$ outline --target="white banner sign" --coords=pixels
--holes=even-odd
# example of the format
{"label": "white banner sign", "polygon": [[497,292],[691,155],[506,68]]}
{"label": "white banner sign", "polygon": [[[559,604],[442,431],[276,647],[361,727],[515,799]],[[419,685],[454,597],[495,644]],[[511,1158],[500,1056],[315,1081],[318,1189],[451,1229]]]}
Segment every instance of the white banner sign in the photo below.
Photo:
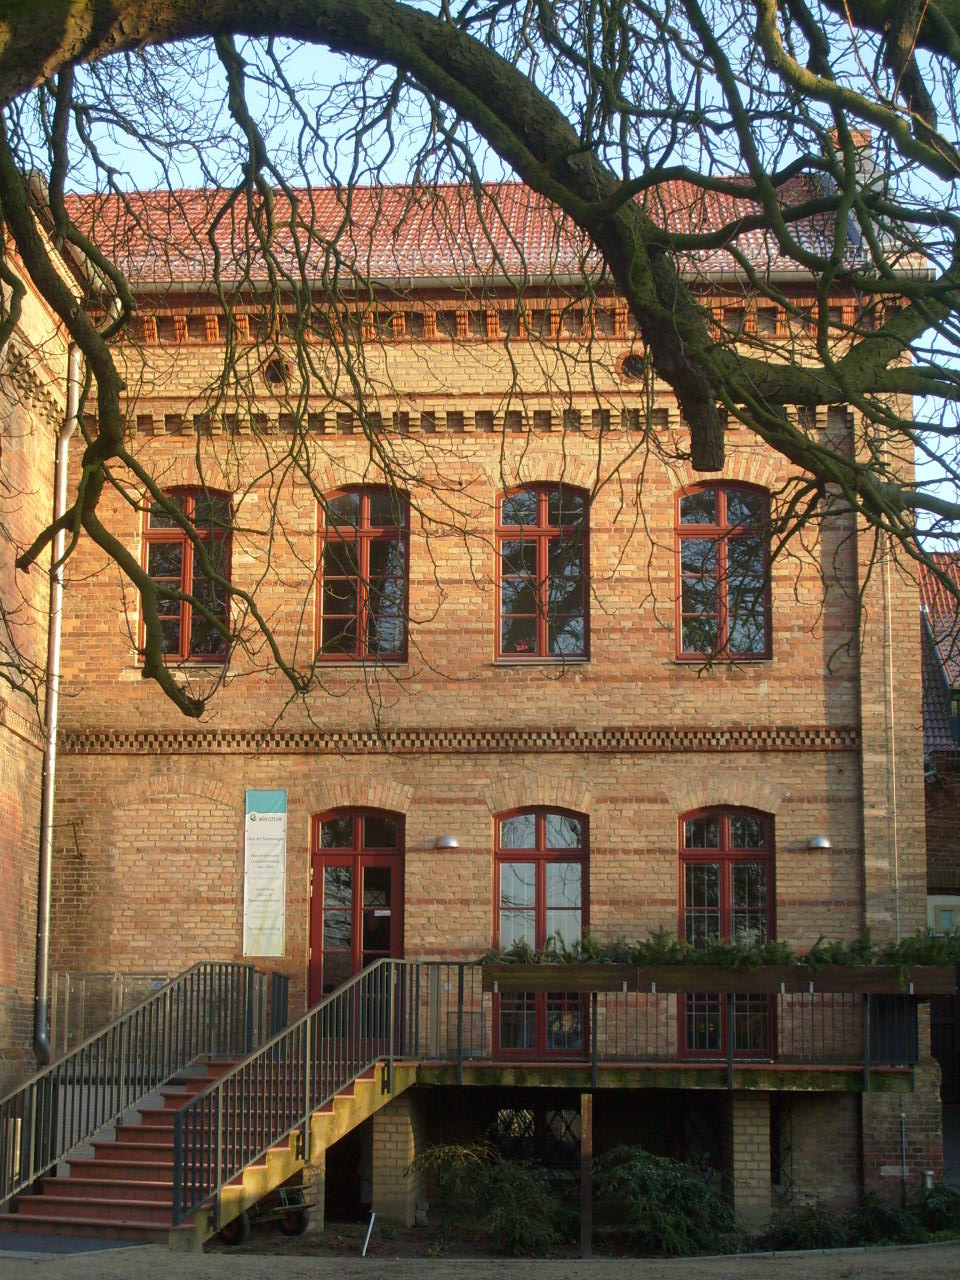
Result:
{"label": "white banner sign", "polygon": [[286,792],[282,790],[273,791],[247,790],[245,811],[245,857],[243,923],[243,955],[248,956],[283,956],[285,949],[285,857],[286,835]]}

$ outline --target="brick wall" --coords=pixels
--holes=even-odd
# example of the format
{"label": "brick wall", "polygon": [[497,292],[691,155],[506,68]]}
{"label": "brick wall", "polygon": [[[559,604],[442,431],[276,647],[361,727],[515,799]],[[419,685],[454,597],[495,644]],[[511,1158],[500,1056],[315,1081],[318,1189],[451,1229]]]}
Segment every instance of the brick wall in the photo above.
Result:
{"label": "brick wall", "polygon": [[851,1207],[859,1198],[862,1186],[861,1151],[861,1114],[859,1097],[855,1095],[810,1095],[798,1093],[780,1096],[781,1147],[784,1165],[783,1178],[775,1190],[785,1207],[796,1207],[821,1201],[837,1208]]}
{"label": "brick wall", "polygon": [[928,1057],[916,1071],[914,1091],[902,1093],[866,1093],[862,1095],[863,1161],[864,1189],[876,1191],[899,1204],[922,1189],[924,1172],[932,1169],[935,1179],[943,1175],[940,1090],[940,1070],[936,1061]]}
{"label": "brick wall", "polygon": [[[276,963],[292,976],[294,1005],[304,997],[308,955],[309,833],[313,814],[344,805],[390,808],[406,817],[404,947],[406,956],[474,956],[489,948],[493,931],[493,823],[497,812],[533,804],[573,808],[590,818],[589,930],[601,940],[678,927],[678,815],[708,805],[745,805],[774,814],[777,933],[800,948],[824,936],[850,939],[868,922],[878,939],[922,925],[925,882],[916,588],[890,563],[872,560],[868,537],[841,519],[813,529],[772,569],[773,653],[768,661],[701,668],[676,661],[674,498],[695,476],[682,457],[686,437],[673,399],[656,387],[664,453],[639,454],[629,412],[644,410],[643,390],[618,381],[614,347],[605,339],[591,354],[571,348],[551,374],[533,342],[508,353],[496,342],[401,342],[368,350],[367,371],[384,423],[406,414],[404,429],[379,436],[411,491],[410,660],[388,671],[324,665],[317,688],[296,700],[248,626],[214,702],[199,723],[185,722],[152,683],[142,681],[136,652],[137,602],[102,556],[86,542],[71,562],[65,641],[67,674],[54,899],[55,965],[180,970],[195,959],[240,955],[243,789],[283,787],[288,795],[286,955]],[[249,374],[257,399],[234,430],[191,434],[222,354],[209,345],[131,350],[131,447],[163,485],[197,483],[197,458],[206,484],[234,493],[237,514],[232,573],[236,587],[253,589],[286,654],[306,668],[314,657],[317,493],[382,478],[366,439],[331,413],[309,438],[310,483],[289,462],[278,402],[261,382],[252,351]],[[596,491],[590,516],[590,662],[561,665],[494,662],[496,496],[515,481],[563,481]],[[789,465],[734,429],[723,476],[778,489],[792,474]],[[102,515],[109,528],[139,555],[142,516],[113,492],[104,492]],[[502,397],[511,380],[530,427],[514,433]],[[180,678],[210,688],[224,672],[193,668]],[[827,433],[848,429],[846,416],[825,412],[817,423]],[[250,409],[266,414],[265,434],[249,431]],[[610,430],[594,425],[597,406],[610,406]],[[441,833],[457,835],[458,850],[435,849]],[[809,851],[810,836],[828,835],[830,850]],[[580,412],[558,431],[568,404]]]}
{"label": "brick wall", "polygon": [[[486,752],[394,755],[374,750],[358,755],[260,754],[239,765],[235,756],[213,752],[190,757],[62,754],[53,894],[53,965],[62,968],[176,971],[201,958],[233,958],[241,953],[244,788],[287,789],[286,956],[278,962],[293,978],[295,999],[302,998],[307,965],[310,829],[313,814],[344,805],[391,808],[405,813],[404,944],[407,957],[473,957],[490,948],[494,922],[492,846],[495,814],[513,804],[571,805],[590,816],[589,894],[591,932],[600,939],[645,937],[652,928],[677,929],[677,814],[700,803],[732,801],[774,811],[777,817],[778,932],[797,945],[811,945],[821,933],[848,938],[860,929],[856,756],[850,752],[767,755],[760,761],[724,752],[707,755]],[[829,821],[836,847],[828,854],[808,852],[806,838]],[[437,837],[451,831],[459,838],[460,849],[435,849]]]}
{"label": "brick wall", "polygon": [[[16,571],[14,561],[51,519],[55,436],[64,401],[65,349],[50,315],[29,290],[18,327],[0,358],[0,593],[16,649],[25,661],[26,693],[0,681],[0,904],[0,1095],[33,1070],[32,1042],[42,751],[43,689],[35,683],[45,664],[49,589],[49,552],[28,575]],[[5,657],[6,635],[0,631],[0,660]]]}
{"label": "brick wall", "polygon": [[938,754],[932,762],[936,771],[936,780],[925,783],[926,807],[927,886],[930,893],[955,894],[960,893],[960,751],[949,754]]}
{"label": "brick wall", "polygon": [[722,1113],[723,1180],[725,1192],[732,1202],[739,1225],[750,1230],[763,1229],[771,1215],[770,1147],[770,1095],[765,1092],[738,1092],[725,1096]]}
{"label": "brick wall", "polygon": [[398,1222],[408,1227],[413,1225],[416,1209],[425,1200],[425,1185],[423,1172],[409,1168],[415,1157],[425,1148],[428,1132],[425,1104],[414,1088],[396,1098],[374,1116],[372,1122],[372,1156],[373,1210],[386,1220]]}

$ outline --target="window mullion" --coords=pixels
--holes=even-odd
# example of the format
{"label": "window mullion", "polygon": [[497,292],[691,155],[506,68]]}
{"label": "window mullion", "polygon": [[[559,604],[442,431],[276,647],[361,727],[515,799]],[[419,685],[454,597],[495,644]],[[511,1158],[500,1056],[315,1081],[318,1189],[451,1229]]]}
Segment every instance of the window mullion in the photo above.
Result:
{"label": "window mullion", "polygon": [[539,848],[536,852],[535,866],[536,870],[535,879],[536,890],[535,895],[535,947],[537,951],[542,951],[546,945],[545,865],[546,861]]}
{"label": "window mullion", "polygon": [[718,536],[716,557],[717,569],[717,619],[718,653],[723,654],[727,652],[729,639],[728,630],[728,590],[729,586],[727,572],[728,556],[727,558],[728,540],[726,531],[721,529]]}
{"label": "window mullion", "polygon": [[[356,533],[358,552],[358,563],[359,573],[357,601],[357,636],[355,654],[361,658],[366,657],[366,645],[369,581],[370,539],[366,534],[361,516],[361,524]],[[364,503],[368,502],[365,496]],[[361,512],[365,509],[362,505]]]}
{"label": "window mullion", "polygon": [[550,539],[548,534],[540,532],[538,536],[537,568],[538,652],[541,657],[549,656],[549,623],[548,612],[549,590],[549,549]]}
{"label": "window mullion", "polygon": [[[191,596],[193,588],[193,544],[185,533],[181,531],[182,558],[181,569],[181,590],[184,596]],[[184,660],[189,656],[192,625],[192,608],[185,598],[180,603],[180,636],[179,657]]]}

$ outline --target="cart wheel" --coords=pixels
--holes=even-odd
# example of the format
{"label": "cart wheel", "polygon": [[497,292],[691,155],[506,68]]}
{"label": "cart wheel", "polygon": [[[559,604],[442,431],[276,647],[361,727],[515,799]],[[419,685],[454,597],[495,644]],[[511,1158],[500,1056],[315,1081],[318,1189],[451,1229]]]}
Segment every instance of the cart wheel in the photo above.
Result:
{"label": "cart wheel", "polygon": [[307,1230],[310,1218],[309,1208],[302,1206],[291,1206],[289,1210],[277,1219],[281,1233],[288,1236],[300,1236]]}
{"label": "cart wheel", "polygon": [[228,1245],[238,1245],[248,1240],[251,1232],[251,1224],[249,1215],[245,1210],[220,1229],[219,1236],[222,1242]]}

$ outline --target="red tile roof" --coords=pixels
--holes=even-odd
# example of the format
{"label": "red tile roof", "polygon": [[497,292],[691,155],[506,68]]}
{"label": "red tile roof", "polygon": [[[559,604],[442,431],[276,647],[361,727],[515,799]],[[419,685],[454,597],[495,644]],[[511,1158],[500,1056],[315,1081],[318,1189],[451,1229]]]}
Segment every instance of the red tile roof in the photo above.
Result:
{"label": "red tile roof", "polygon": [[923,624],[921,638],[923,731],[924,753],[925,757],[944,752],[957,753],[958,747],[952,733],[948,691],[944,683],[943,675],[935,645],[927,628]]}
{"label": "red tile roof", "polygon": [[[283,226],[274,241],[293,264],[295,247],[309,246],[310,276],[333,271],[339,261],[368,278],[414,283],[431,279],[569,276],[597,266],[597,255],[581,232],[550,203],[521,183],[490,184],[477,193],[469,186],[321,188],[297,191],[298,217],[295,232],[290,230],[290,204],[284,195],[277,198],[276,218]],[[228,208],[229,192],[209,189],[69,197],[68,206],[77,223],[111,253],[132,281],[142,283],[200,283],[211,279],[214,253],[210,230],[217,213],[223,214],[213,235],[226,281],[248,272],[250,280],[264,280],[266,272],[244,225],[244,196]],[[644,203],[653,220],[677,232],[713,231],[756,209],[754,202],[675,181],[664,183],[646,193]],[[796,270],[766,231],[746,231],[736,243],[759,271]],[[686,260],[691,272],[735,271],[736,261],[725,249],[688,253]],[[829,249],[829,220],[807,220],[796,224],[795,235],[806,247]],[[783,198],[793,200],[810,194],[801,178],[784,188]]]}

